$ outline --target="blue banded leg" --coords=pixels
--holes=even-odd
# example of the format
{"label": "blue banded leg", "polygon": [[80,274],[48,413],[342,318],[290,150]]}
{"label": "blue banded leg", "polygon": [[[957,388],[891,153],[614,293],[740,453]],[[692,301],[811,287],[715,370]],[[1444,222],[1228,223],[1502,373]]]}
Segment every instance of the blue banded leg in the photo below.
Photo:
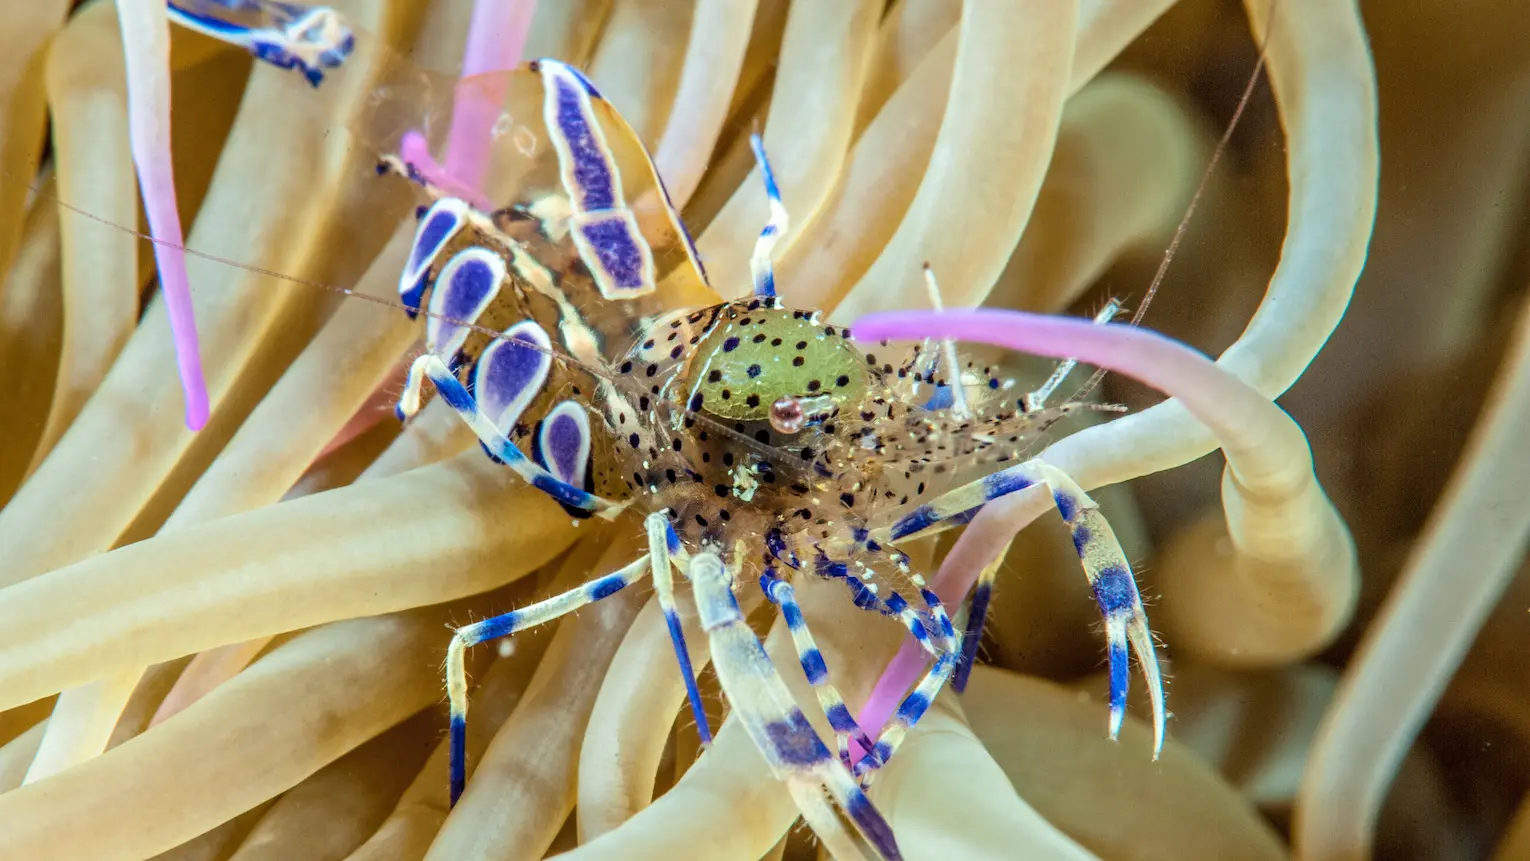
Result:
{"label": "blue banded leg", "polygon": [[892,542],[936,531],[947,524],[968,522],[986,502],[1039,484],[1047,487],[1060,514],[1069,527],[1088,582],[1105,619],[1110,671],[1110,737],[1116,738],[1125,713],[1129,681],[1129,647],[1136,655],[1150,697],[1154,719],[1155,760],[1163,744],[1166,717],[1161,674],[1145,611],[1126,555],[1095,502],[1066,473],[1036,458],[953,490],[918,508],[873,535]]}
{"label": "blue banded leg", "polygon": [[964,692],[976,659],[991,600],[992,592],[997,573],[1007,553],[1000,552],[980,573],[975,585],[963,633],[962,652],[951,684],[958,693]]}
{"label": "blue banded leg", "polygon": [[310,7],[273,0],[201,0],[197,2],[171,2],[167,3],[170,19],[181,26],[248,50],[258,59],[285,69],[297,69],[315,88],[322,82],[325,69],[337,69],[354,50],[355,36],[336,11],[327,7]]}
{"label": "blue banded leg", "polygon": [[928,589],[921,589],[921,594],[939,633],[935,662],[916,686],[901,701],[890,723],[879,735],[876,745],[868,749],[869,755],[856,764],[855,773],[858,778],[869,779],[866,775],[887,763],[911,729],[923,716],[932,702],[952,676],[963,654],[962,641],[958,638],[950,618],[939,598]]}
{"label": "blue banded leg", "polygon": [[645,518],[655,592],[668,628],[702,745],[709,745],[712,737],[686,644],[673,593],[671,568],[673,557],[680,552],[680,542],[669,522],[667,512],[655,512]]}
{"label": "blue banded leg", "polygon": [[[847,768],[832,754],[797,705],[764,648],[747,624],[733,592],[733,576],[716,554],[705,552],[692,556],[688,570],[701,621],[711,643],[712,663],[737,719],[742,723],[775,777],[785,785],[806,820],[832,855],[843,860],[864,857],[863,844],[873,846],[879,858],[895,861],[901,857],[890,827]],[[835,805],[855,824],[861,842],[847,833],[835,812]],[[824,796],[825,789],[834,803],[833,807]]]}
{"label": "blue banded leg", "polygon": [[873,750],[873,744],[847,707],[841,694],[829,679],[828,669],[803,616],[792,585],[767,566],[759,581],[766,596],[780,607],[799,659],[800,664],[837,738],[840,758],[847,767],[851,767],[850,749],[849,745],[852,740],[868,751]]}
{"label": "blue banded leg", "polygon": [[789,226],[789,215],[784,205],[760,135],[752,134],[750,140],[753,151],[762,173],[769,206],[769,218],[758,239],[750,261],[753,284],[753,295],[761,297],[774,297],[776,293],[772,257],[773,250]]}
{"label": "blue banded leg", "polygon": [[909,605],[901,596],[894,592],[885,601],[885,605],[905,626],[923,650],[933,657],[938,658],[942,652],[931,634],[940,630],[935,619],[927,616]]}
{"label": "blue banded leg", "polygon": [[502,614],[456,630],[448,649],[446,663],[446,681],[450,705],[450,801],[454,806],[465,787],[466,765],[466,722],[468,694],[465,666],[466,648],[511,635],[556,619],[573,611],[614,594],[642,577],[650,562],[646,555],[619,571],[590,581],[569,591],[521,609]]}

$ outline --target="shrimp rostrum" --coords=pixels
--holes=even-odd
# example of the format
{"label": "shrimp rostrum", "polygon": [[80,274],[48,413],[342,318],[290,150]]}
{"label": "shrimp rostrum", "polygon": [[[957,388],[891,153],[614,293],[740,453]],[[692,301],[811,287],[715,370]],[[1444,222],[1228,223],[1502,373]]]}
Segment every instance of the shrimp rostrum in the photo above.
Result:
{"label": "shrimp rostrum", "polygon": [[[536,139],[509,206],[466,199],[428,156],[389,155],[381,167],[418,183],[430,195],[399,287],[404,304],[425,317],[425,351],[413,362],[398,410],[405,419],[420,409],[427,385],[471,427],[487,453],[577,516],[610,518],[635,507],[644,517],[649,553],[628,566],[550,599],[457,629],[448,652],[453,801],[465,786],[466,648],[538,625],[649,578],[663,611],[702,739],[710,738],[680,622],[675,573],[688,583],[730,708],[828,848],[841,857],[900,857],[892,831],[863,792],[940,690],[974,657],[989,585],[973,595],[962,631],[897,545],[966,522],[989,501],[1043,484],[1067,523],[1105,621],[1110,668],[1110,733],[1114,736],[1124,715],[1130,650],[1134,650],[1152,698],[1160,744],[1164,715],[1157,663],[1141,601],[1126,557],[1095,503],[1059,469],[1022,455],[1039,433],[1084,405],[1047,405],[983,368],[959,367],[950,344],[925,344],[902,356],[868,354],[817,311],[791,308],[777,296],[770,255],[788,220],[757,138],[770,215],[752,256],[753,289],[746,298],[718,303],[684,227],[637,136],[580,72],[546,59],[513,74],[510,90],[536,100],[523,142]],[[901,624],[928,655],[928,668],[885,727],[861,727],[839,692],[798,606],[793,583],[806,575],[841,581],[855,606]],[[801,667],[836,738],[832,746],[820,738],[745,619],[735,594],[755,580],[786,621]]]}

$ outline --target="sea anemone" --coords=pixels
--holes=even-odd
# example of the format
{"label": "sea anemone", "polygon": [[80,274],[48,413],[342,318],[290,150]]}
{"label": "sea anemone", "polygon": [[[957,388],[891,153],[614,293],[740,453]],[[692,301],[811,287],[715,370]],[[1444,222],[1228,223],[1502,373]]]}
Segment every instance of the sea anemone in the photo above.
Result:
{"label": "sea anemone", "polygon": [[[1169,674],[1169,737],[1158,759],[1145,697],[1112,744],[1095,612],[1068,537],[1035,498],[1018,495],[908,553],[954,607],[980,576],[996,582],[983,648],[965,693],[944,692],[869,789],[909,859],[1520,858],[1530,853],[1522,759],[1530,755],[1522,635],[1530,513],[1530,322],[1523,237],[1530,14],[1510,0],[1462,4],[1340,0],[796,0],[369,0],[333,4],[358,35],[351,53],[308,77],[164,20],[153,0],[37,1],[9,11],[0,66],[0,369],[9,383],[0,444],[0,857],[62,859],[772,859],[814,857],[815,841],[705,672],[701,684],[717,737],[702,745],[652,592],[633,588],[501,645],[473,650],[469,791],[449,810],[441,668],[452,626],[514,608],[630,563],[642,540],[636,519],[578,521],[480,452],[454,413],[433,402],[403,428],[388,418],[418,329],[396,305],[396,288],[415,225],[408,189],[362,170],[452,100],[406,73],[416,67],[475,81],[524,57],[554,56],[585,69],[646,144],[723,298],[744,295],[766,204],[748,140],[760,131],[793,225],[776,250],[781,297],[872,337],[953,336],[1108,368],[1101,406],[1052,429],[1036,452],[1097,497],[1138,569]],[[921,664],[900,628],[852,606],[841,589],[805,576],[795,585],[840,690],[867,721]],[[800,702],[813,703],[785,630],[751,584],[739,596]],[[963,342],[962,355],[1038,384],[1054,365]],[[460,101],[442,165],[474,179]],[[1087,322],[1112,298],[1145,312],[1129,324]],[[923,268],[938,274],[947,308],[931,313]],[[708,664],[707,642],[688,615],[692,661]]]}

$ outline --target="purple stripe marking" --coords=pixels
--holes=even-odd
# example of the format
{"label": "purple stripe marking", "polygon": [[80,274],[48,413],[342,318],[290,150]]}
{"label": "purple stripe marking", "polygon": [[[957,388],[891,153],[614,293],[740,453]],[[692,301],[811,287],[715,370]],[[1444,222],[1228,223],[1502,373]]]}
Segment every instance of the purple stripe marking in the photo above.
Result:
{"label": "purple stripe marking", "polygon": [[600,211],[614,208],[614,195],[612,177],[604,155],[597,146],[589,120],[582,111],[583,103],[579,92],[566,80],[555,80],[555,89],[557,124],[570,149],[573,162],[573,178],[579,189],[569,189],[571,197],[578,193],[580,210],[586,212]]}
{"label": "purple stripe marking", "polygon": [[612,286],[626,291],[645,288],[642,248],[632,234],[624,217],[617,216],[611,218],[582,224],[577,228],[590,244],[599,259],[600,264],[611,276]]}

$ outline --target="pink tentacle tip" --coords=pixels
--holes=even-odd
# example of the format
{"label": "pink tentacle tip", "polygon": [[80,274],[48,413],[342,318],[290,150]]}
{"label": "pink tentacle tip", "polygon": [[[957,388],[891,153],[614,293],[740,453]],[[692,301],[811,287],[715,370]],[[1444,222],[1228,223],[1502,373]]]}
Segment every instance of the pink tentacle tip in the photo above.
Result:
{"label": "pink tentacle tip", "polygon": [[185,403],[185,425],[192,431],[199,431],[209,419],[210,405],[200,355],[200,350],[183,245],[183,235],[174,197],[174,187],[168,165],[160,163],[160,153],[149,156],[155,163],[143,173],[142,189],[160,278],[162,295],[166,305]]}
{"label": "pink tentacle tip", "polygon": [[400,142],[399,157],[409,165],[427,182],[450,195],[464,200],[477,209],[488,211],[493,208],[489,201],[475,188],[464,182],[434,158],[424,135],[416,129],[404,134]]}

